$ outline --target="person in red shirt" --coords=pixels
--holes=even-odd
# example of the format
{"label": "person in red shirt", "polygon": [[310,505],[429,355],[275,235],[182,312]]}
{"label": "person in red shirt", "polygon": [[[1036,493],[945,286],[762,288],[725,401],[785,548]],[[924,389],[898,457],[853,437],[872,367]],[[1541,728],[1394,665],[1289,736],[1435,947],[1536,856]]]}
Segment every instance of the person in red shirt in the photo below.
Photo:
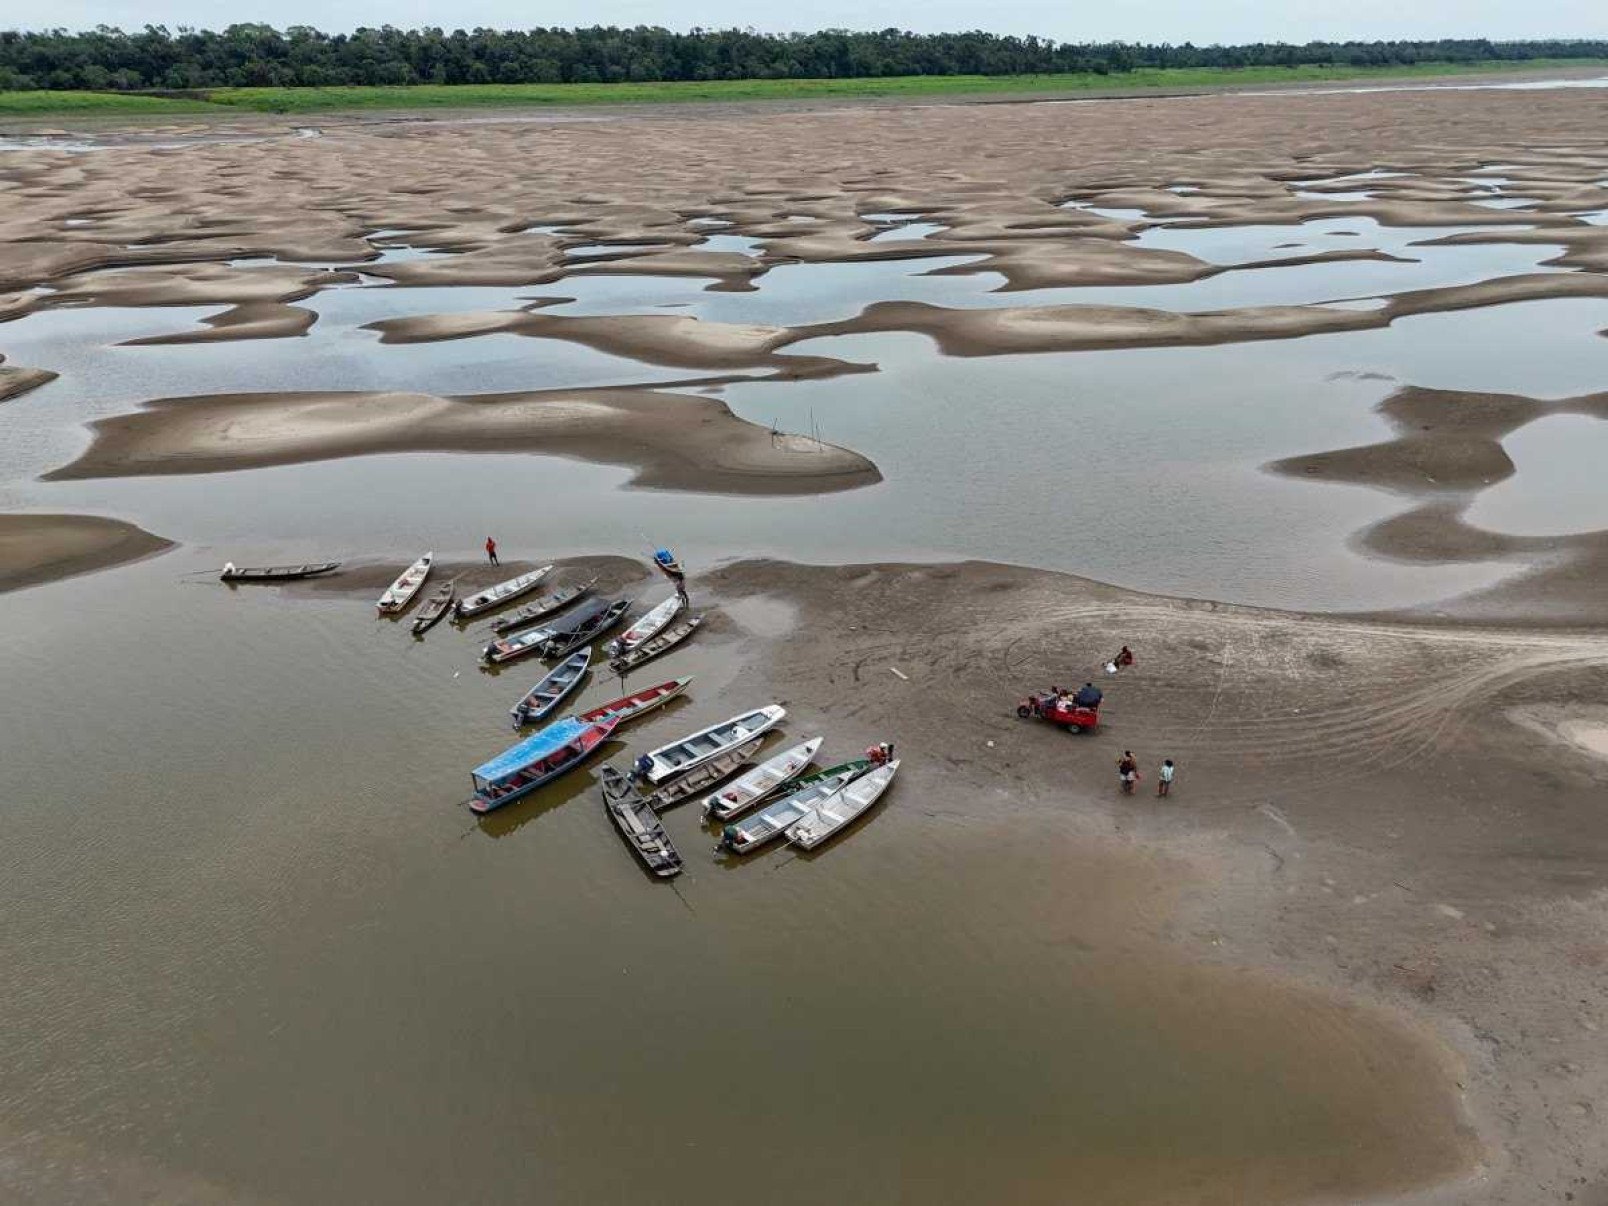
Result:
{"label": "person in red shirt", "polygon": [[488,536],[486,540],[485,547],[490,564],[495,565],[501,564],[499,562],[496,543],[492,537]]}

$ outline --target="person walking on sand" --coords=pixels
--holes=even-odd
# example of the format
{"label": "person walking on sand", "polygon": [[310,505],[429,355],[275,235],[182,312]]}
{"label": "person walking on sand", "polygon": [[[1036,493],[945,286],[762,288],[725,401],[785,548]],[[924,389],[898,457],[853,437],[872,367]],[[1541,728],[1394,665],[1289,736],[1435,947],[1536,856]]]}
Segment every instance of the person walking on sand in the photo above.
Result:
{"label": "person walking on sand", "polygon": [[1158,797],[1165,797],[1169,796],[1176,769],[1173,759],[1165,759],[1159,771],[1157,793]]}
{"label": "person walking on sand", "polygon": [[490,565],[496,566],[500,564],[497,551],[497,546],[495,541],[492,537],[488,536],[485,543],[485,547]]}
{"label": "person walking on sand", "polygon": [[1137,763],[1132,751],[1125,751],[1123,755],[1117,764],[1121,789],[1124,794],[1132,794],[1134,786],[1138,779],[1138,772]]}

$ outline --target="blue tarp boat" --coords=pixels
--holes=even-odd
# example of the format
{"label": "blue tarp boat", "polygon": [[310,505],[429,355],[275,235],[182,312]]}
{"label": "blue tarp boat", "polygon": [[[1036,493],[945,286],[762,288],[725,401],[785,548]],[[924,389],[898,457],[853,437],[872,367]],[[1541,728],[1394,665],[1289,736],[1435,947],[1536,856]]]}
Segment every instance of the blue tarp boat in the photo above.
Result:
{"label": "blue tarp boat", "polygon": [[478,767],[471,774],[474,792],[468,806],[476,813],[486,813],[514,801],[579,765],[611,734],[619,718],[610,714],[592,724],[570,717],[557,721]]}

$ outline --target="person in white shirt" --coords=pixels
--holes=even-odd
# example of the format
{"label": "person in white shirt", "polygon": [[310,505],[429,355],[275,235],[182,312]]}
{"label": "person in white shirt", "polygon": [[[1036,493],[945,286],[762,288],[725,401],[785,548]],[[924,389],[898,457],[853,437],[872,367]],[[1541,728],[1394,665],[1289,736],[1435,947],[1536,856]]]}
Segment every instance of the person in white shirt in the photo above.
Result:
{"label": "person in white shirt", "polygon": [[1164,760],[1158,776],[1157,795],[1161,797],[1169,796],[1176,769],[1173,760],[1169,759]]}

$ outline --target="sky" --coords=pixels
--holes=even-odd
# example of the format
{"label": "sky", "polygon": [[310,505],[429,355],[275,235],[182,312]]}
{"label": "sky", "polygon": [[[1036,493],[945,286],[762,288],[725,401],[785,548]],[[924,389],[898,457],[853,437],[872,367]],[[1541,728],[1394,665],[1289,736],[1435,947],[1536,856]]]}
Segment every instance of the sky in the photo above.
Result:
{"label": "sky", "polygon": [[333,33],[382,24],[452,28],[660,24],[671,29],[753,27],[763,32],[897,27],[922,32],[982,29],[1001,34],[1037,34],[1065,41],[1239,43],[1243,42],[1458,37],[1608,37],[1608,0],[1296,0],[1115,0],[1078,6],[1057,0],[885,0],[871,7],[860,0],[819,0],[807,6],[770,0],[374,0],[142,0],[3,0],[0,4],[0,28],[90,28],[103,23],[133,30],[150,23],[217,29],[232,22],[259,21],[280,27],[304,23]]}

